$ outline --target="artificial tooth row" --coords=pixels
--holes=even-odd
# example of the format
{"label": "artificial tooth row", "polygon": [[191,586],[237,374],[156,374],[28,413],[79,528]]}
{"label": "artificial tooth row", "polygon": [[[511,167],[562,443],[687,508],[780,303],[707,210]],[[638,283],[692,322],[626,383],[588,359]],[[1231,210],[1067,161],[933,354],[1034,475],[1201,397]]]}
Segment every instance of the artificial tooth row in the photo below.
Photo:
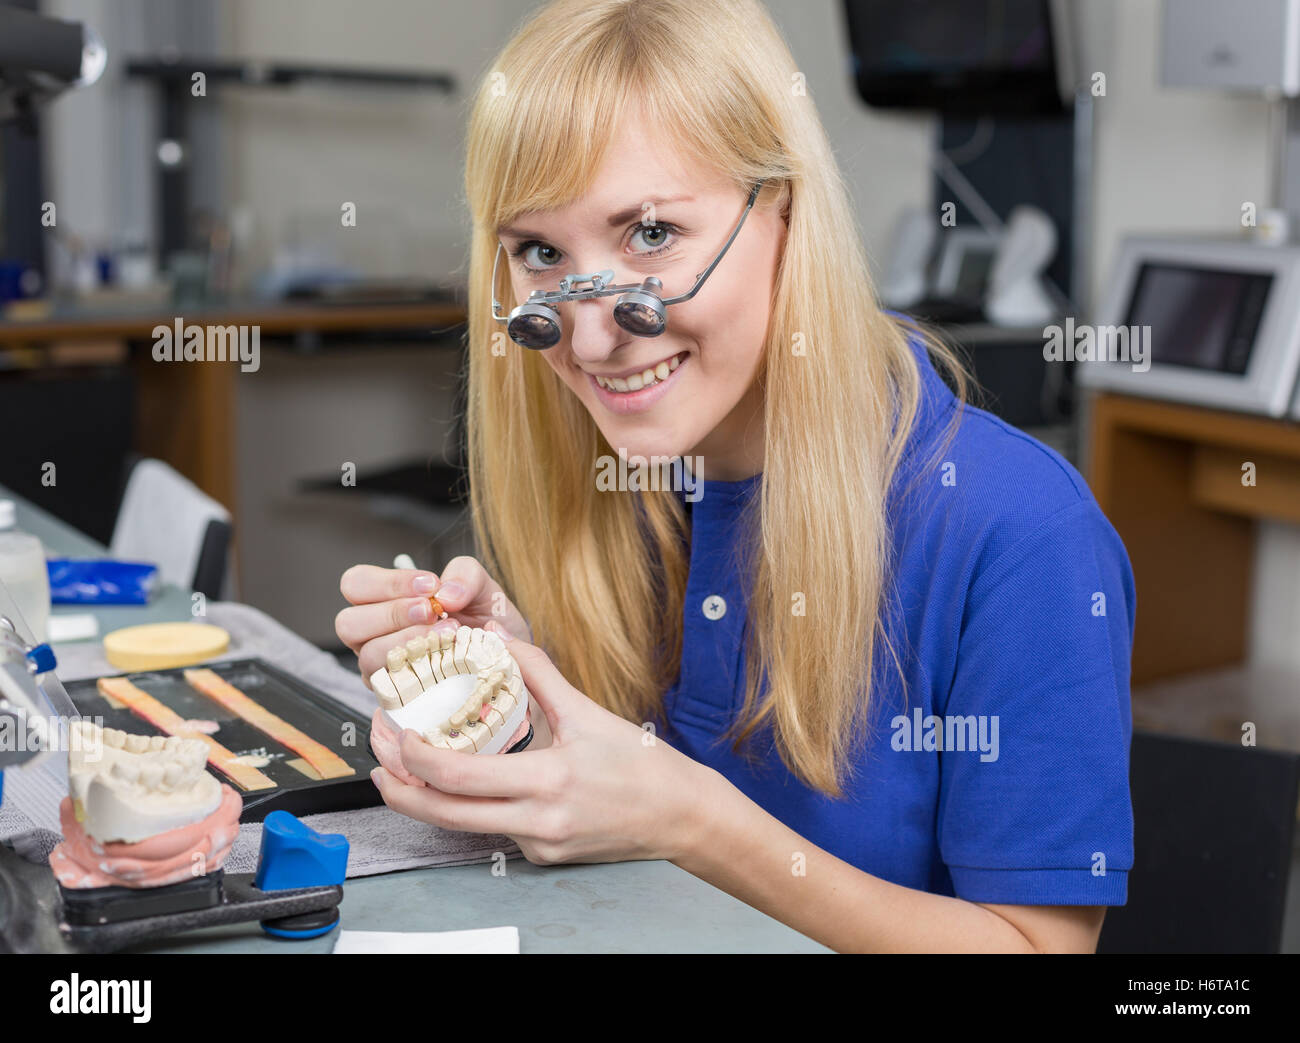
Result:
{"label": "artificial tooth row", "polygon": [[596,376],[597,383],[604,388],[618,392],[637,391],[666,379],[680,364],[680,356],[675,356],[670,360],[661,362],[656,366],[626,378],[609,378],[602,376]]}
{"label": "artificial tooth row", "polygon": [[498,635],[481,629],[462,626],[455,631],[418,637],[389,651],[386,666],[371,676],[371,685],[384,709],[393,710],[408,704],[447,678],[459,674],[477,674],[477,684],[466,702],[445,721],[424,734],[430,744],[470,753],[482,748],[498,733],[517,706],[524,685],[518,667]]}
{"label": "artificial tooth row", "polygon": [[[191,786],[204,770],[208,754],[207,746],[201,741],[174,736],[148,736],[126,733],[118,729],[109,728],[101,729],[89,721],[78,721],[81,742],[71,755],[70,770],[103,774],[125,783],[142,786],[147,790],[166,792]],[[94,753],[100,744],[131,756],[107,756]]]}

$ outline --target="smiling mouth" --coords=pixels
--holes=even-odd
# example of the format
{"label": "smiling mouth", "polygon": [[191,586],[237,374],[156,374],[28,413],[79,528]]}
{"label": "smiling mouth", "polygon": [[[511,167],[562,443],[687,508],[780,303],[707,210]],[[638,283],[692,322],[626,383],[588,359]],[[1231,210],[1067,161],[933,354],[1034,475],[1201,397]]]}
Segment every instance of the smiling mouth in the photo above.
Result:
{"label": "smiling mouth", "polygon": [[612,393],[621,394],[636,392],[655,385],[667,379],[671,372],[675,371],[684,359],[687,353],[682,351],[670,359],[662,361],[640,372],[624,377],[611,378],[599,375],[594,375],[595,382],[602,388]]}

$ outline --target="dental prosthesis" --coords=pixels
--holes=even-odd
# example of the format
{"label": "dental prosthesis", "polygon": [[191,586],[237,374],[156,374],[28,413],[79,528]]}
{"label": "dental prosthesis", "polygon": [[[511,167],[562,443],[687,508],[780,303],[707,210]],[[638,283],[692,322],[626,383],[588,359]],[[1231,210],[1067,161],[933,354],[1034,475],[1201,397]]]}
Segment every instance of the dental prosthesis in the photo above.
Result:
{"label": "dental prosthesis", "polygon": [[243,799],[205,770],[209,750],[202,741],[174,736],[138,736],[80,719],[71,724],[68,771],[70,796],[62,800],[60,816],[64,839],[50,855],[50,866],[64,888],[123,886],[136,888],[159,887],[215,871],[223,864],[237,835]]}
{"label": "dental prosthesis", "polygon": [[529,697],[516,663],[498,634],[462,625],[454,632],[433,633],[389,650],[386,666],[372,673],[369,683],[381,704],[372,729],[372,744],[385,767],[406,781],[413,781],[406,772],[394,770],[401,760],[396,754],[397,737],[405,727],[416,730],[432,745],[468,753],[494,753],[513,748],[529,734]]}

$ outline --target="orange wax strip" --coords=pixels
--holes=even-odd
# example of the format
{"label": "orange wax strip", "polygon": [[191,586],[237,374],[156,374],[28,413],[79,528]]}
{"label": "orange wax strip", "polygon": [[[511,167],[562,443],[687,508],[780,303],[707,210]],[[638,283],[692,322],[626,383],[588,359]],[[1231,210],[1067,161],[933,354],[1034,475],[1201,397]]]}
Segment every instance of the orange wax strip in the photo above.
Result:
{"label": "orange wax strip", "polygon": [[333,751],[266,709],[209,669],[184,670],[185,680],[196,689],[299,755],[319,773],[322,778],[335,778],[356,774],[355,770]]}
{"label": "orange wax strip", "polygon": [[237,755],[215,741],[209,736],[186,727],[188,722],[169,708],[125,678],[99,678],[97,688],[101,693],[122,703],[138,716],[168,734],[204,742],[208,748],[208,762],[246,791],[276,788],[276,783],[259,770],[237,762]]}
{"label": "orange wax strip", "polygon": [[430,596],[429,599],[435,618],[436,619],[447,618],[447,613],[435,596]]}

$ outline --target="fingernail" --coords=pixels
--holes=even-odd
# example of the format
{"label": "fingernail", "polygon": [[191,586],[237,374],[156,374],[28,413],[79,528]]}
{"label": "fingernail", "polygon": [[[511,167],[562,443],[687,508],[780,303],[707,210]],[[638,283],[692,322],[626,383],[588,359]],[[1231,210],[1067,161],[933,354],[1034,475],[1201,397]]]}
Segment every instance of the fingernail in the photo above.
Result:
{"label": "fingernail", "polygon": [[451,600],[457,600],[462,596],[464,592],[463,588],[460,584],[453,581],[444,584],[436,589],[435,593],[437,594],[440,601]]}
{"label": "fingernail", "polygon": [[380,776],[381,768],[377,767],[370,772],[370,776],[373,783],[378,787],[380,786]]}
{"label": "fingernail", "polygon": [[420,574],[413,579],[412,588],[414,593],[428,595],[434,593],[438,586],[437,578],[431,574]]}
{"label": "fingernail", "polygon": [[427,600],[422,600],[410,606],[409,613],[409,618],[412,623],[426,623],[432,621],[432,608],[430,604]]}
{"label": "fingernail", "polygon": [[503,640],[508,641],[514,640],[514,636],[508,628],[498,621],[492,620],[492,625],[495,631],[501,636]]}

